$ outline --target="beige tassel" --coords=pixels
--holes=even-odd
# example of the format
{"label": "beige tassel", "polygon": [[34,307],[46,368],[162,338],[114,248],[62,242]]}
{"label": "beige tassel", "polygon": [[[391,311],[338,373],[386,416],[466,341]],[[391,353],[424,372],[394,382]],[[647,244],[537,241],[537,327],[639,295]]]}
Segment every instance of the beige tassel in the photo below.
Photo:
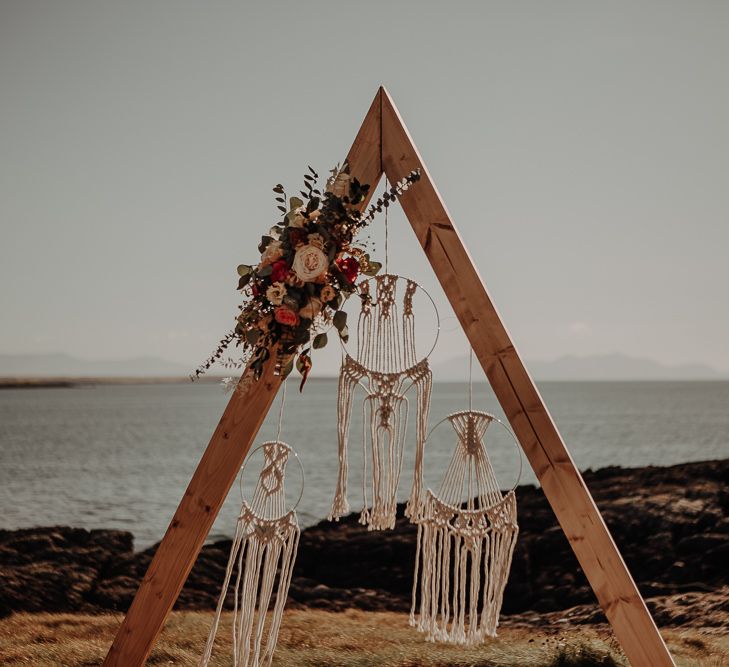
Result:
{"label": "beige tassel", "polygon": [[[472,645],[496,635],[499,614],[518,532],[516,517],[516,500],[513,490],[502,496],[483,439],[487,427],[494,418],[486,413],[466,411],[448,417],[458,436],[458,443],[437,495],[428,489],[422,511],[417,520],[418,528],[410,623],[426,634],[429,640]],[[462,500],[465,492],[466,496],[465,509]]]}
{"label": "beige tassel", "polygon": [[[412,300],[418,286],[413,281],[385,273],[372,279],[376,286],[376,301],[370,298],[368,281],[361,284],[362,308],[358,321],[356,359],[345,353],[340,372],[337,410],[338,426],[339,474],[335,496],[329,518],[336,520],[347,513],[348,444],[355,389],[359,385],[364,389],[362,442],[364,467],[362,493],[364,505],[359,521],[370,530],[392,529],[395,525],[397,498],[408,423],[409,404],[407,394],[414,386],[416,397],[416,453],[412,489],[405,514],[414,518],[422,507],[423,453],[432,385],[432,375],[426,358],[418,362],[416,358],[414,318]],[[399,316],[397,286],[404,282],[403,313]],[[368,459],[370,466],[370,480],[367,473]]]}
{"label": "beige tassel", "polygon": [[262,447],[264,454],[264,464],[250,505],[243,500],[223,585],[213,622],[199,667],[206,667],[209,663],[226,596],[234,573],[233,649],[232,654],[234,667],[268,667],[272,662],[299,542],[300,531],[295,510],[285,511],[284,472],[291,448],[283,442],[266,442]]}

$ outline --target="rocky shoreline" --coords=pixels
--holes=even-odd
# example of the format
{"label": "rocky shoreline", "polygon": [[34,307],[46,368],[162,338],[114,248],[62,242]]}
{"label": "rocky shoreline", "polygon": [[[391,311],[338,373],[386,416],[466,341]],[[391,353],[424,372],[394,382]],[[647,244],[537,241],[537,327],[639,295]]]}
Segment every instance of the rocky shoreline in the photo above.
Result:
{"label": "rocky shoreline", "polygon": [[[612,468],[584,472],[585,480],[659,625],[694,625],[729,628],[729,459],[664,467]],[[128,607],[157,546],[135,553],[132,533],[115,530],[87,530],[64,527],[0,530],[0,617],[14,612],[123,611]],[[360,527],[354,514],[337,523],[322,522],[303,531],[289,601],[291,606],[339,610],[353,607],[365,610],[409,610],[416,529],[401,517],[392,533],[372,533]],[[503,606],[504,623],[556,622],[599,623],[604,621],[593,594],[540,489],[527,485],[518,488],[520,534]],[[203,548],[178,601],[177,609],[213,609],[221,586],[231,541],[223,540]]]}

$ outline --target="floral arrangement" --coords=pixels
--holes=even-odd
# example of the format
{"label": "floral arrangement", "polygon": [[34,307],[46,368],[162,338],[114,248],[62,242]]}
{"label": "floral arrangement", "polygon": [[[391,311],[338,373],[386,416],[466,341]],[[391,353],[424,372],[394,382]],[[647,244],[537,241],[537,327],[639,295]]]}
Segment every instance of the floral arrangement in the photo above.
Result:
{"label": "floral arrangement", "polygon": [[[246,298],[237,315],[235,329],[222,338],[214,354],[190,376],[194,379],[205,373],[216,361],[227,367],[241,368],[247,362],[258,380],[272,352],[276,349],[276,372],[287,376],[295,365],[302,376],[301,389],[312,367],[311,351],[325,346],[328,341],[327,329],[334,327],[342,341],[348,341],[347,314],[341,307],[348,297],[357,292],[356,281],[360,275],[375,276],[382,266],[372,259],[364,244],[354,240],[358,233],[414,183],[421,179],[419,170],[414,171],[387,190],[365,215],[361,210],[370,188],[351,175],[346,164],[342,168],[334,167],[323,192],[317,187],[318,175],[311,167],[304,177],[304,189],[296,196],[288,198],[281,183],[272,188],[282,217],[261,239],[258,250],[262,255],[257,265],[238,265],[238,288]],[[233,342],[242,349],[241,360],[223,359],[224,352]]]}

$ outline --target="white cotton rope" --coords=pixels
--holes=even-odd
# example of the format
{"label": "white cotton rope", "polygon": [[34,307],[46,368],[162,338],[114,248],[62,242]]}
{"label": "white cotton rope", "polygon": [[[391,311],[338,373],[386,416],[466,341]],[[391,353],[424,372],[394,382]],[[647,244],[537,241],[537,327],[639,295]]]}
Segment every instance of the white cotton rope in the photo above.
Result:
{"label": "white cotton rope", "polygon": [[[436,495],[428,488],[422,513],[417,519],[418,529],[410,624],[426,634],[429,640],[471,645],[482,642],[486,637],[494,637],[518,532],[515,495],[513,489],[502,495],[484,441],[486,431],[491,421],[498,421],[490,414],[470,410],[452,414],[447,418],[457,434],[456,448]],[[472,405],[472,388],[469,386],[469,404]]]}
{"label": "white cotton rope", "polygon": [[198,663],[200,667],[206,667],[211,659],[215,638],[234,571],[235,581],[233,589],[232,651],[233,667],[267,667],[271,665],[290,584],[300,536],[296,507],[286,512],[285,483],[285,470],[292,448],[279,440],[285,400],[286,383],[284,382],[276,441],[264,443],[259,449],[263,450],[264,462],[250,504],[243,499],[221,593],[203,655]]}
{"label": "white cotton rope", "polygon": [[[339,472],[335,494],[329,519],[336,520],[350,512],[347,497],[348,463],[348,443],[355,390],[358,385],[364,389],[365,395],[362,405],[363,429],[362,435],[363,465],[362,487],[363,507],[359,522],[371,530],[383,530],[395,528],[397,495],[402,466],[409,414],[408,392],[415,386],[416,410],[416,449],[412,489],[406,508],[406,515],[412,518],[418,516],[423,503],[423,455],[432,387],[432,377],[427,358],[417,361],[413,299],[418,286],[414,281],[386,273],[372,279],[376,289],[374,301],[370,297],[369,280],[360,284],[362,307],[357,324],[356,359],[345,351],[340,372],[337,404]],[[367,470],[368,458],[371,468],[369,484]],[[398,297],[402,300],[402,316],[400,312]],[[403,291],[398,295],[398,285]]]}

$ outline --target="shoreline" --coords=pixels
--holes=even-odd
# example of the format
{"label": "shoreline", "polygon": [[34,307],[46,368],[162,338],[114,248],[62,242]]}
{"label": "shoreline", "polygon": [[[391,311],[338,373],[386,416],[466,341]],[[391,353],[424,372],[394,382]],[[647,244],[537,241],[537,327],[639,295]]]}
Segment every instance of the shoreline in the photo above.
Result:
{"label": "shoreline", "polygon": [[[640,589],[660,625],[729,626],[729,458],[663,467],[622,468],[612,467],[582,473]],[[58,526],[0,531],[0,616],[16,612],[82,612],[125,611],[158,545],[135,552],[133,534],[119,530],[89,530]],[[302,530],[300,547],[289,598],[291,607],[341,611],[352,608],[367,611],[409,611],[416,528],[400,515],[395,531],[372,533],[358,524],[358,515],[352,514],[335,523],[323,521]],[[517,489],[520,531],[503,606],[504,624],[552,623],[597,624],[605,622],[586,580],[539,487],[524,484]],[[206,610],[215,607],[231,543],[225,538],[204,546],[178,601],[175,609]]]}
{"label": "shoreline", "polygon": [[[193,380],[188,376],[0,376],[0,389],[26,389],[71,388],[98,386],[151,385],[207,384],[218,384],[225,378],[231,376],[235,377],[239,372],[219,375],[204,375]],[[568,384],[697,384],[716,384],[729,383],[729,377],[717,377],[719,378],[635,379],[536,379],[537,385]],[[338,376],[309,377],[308,382],[337,382]],[[437,385],[464,385],[467,381],[443,380],[435,380]],[[489,385],[486,379],[473,380],[475,385]]]}
{"label": "shoreline", "polygon": [[[193,384],[192,380],[188,377],[173,376],[169,377],[150,377],[136,376],[122,377],[91,376],[87,377],[69,376],[60,376],[58,377],[0,377],[0,389],[72,388],[90,386],[123,385],[154,385],[177,384]],[[225,376],[204,376],[194,381],[195,383],[210,384],[220,383]]]}

